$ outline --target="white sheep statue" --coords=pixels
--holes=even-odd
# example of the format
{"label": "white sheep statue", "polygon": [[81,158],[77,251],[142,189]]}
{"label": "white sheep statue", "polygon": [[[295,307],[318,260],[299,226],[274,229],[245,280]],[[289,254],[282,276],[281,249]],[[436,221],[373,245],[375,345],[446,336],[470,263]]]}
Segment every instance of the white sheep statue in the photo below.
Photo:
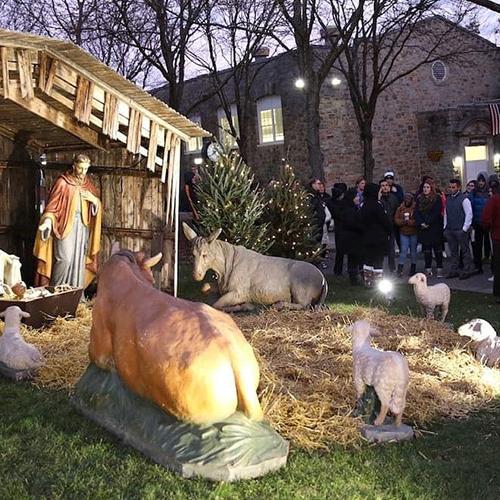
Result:
{"label": "white sheep statue", "polygon": [[422,273],[417,273],[409,278],[408,283],[413,285],[416,300],[420,305],[424,311],[427,319],[434,319],[434,312],[437,306],[441,308],[441,322],[444,322],[448,312],[451,293],[448,285],[441,283],[431,286],[427,286],[427,277]]}
{"label": "white sheep statue", "polygon": [[389,351],[381,351],[370,346],[371,335],[376,336],[380,335],[379,330],[375,328],[368,322],[364,320],[358,320],[348,328],[352,334],[353,354],[353,374],[356,396],[358,400],[363,396],[366,386],[372,386],[380,401],[381,405],[380,412],[374,422],[375,427],[383,424],[389,409],[395,418],[395,425],[400,426],[402,422],[402,417],[406,402],[406,395],[409,382],[409,371],[407,361],[403,355],[397,352]]}
{"label": "white sheep statue", "polygon": [[458,330],[459,335],[469,337],[475,344],[474,348],[476,352],[475,357],[481,363],[489,367],[500,367],[500,338],[491,324],[487,321],[483,319],[474,319],[459,327]]}
{"label": "white sheep statue", "polygon": [[10,306],[4,311],[0,313],[0,318],[4,318],[5,323],[4,325],[3,334],[0,338],[0,361],[9,368],[15,370],[35,370],[41,367],[43,360],[41,353],[36,347],[24,341],[20,333],[20,328],[21,318],[25,318],[30,317],[30,314],[22,310],[17,306]]}

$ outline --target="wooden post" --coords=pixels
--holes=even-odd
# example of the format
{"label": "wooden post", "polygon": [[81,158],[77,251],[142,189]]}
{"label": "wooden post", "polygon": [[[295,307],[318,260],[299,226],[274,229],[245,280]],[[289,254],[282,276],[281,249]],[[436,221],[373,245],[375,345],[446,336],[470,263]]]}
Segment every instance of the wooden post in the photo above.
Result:
{"label": "wooden post", "polygon": [[151,120],[150,123],[150,133],[148,149],[147,166],[147,170],[155,171],[155,164],[156,156],[158,141],[158,137],[159,127],[158,123]]}
{"label": "wooden post", "polygon": [[3,92],[3,98],[9,98],[10,84],[9,74],[8,61],[8,47],[0,47],[1,65],[2,74]]}
{"label": "wooden post", "polygon": [[161,178],[161,182],[164,183],[166,182],[168,166],[168,162],[172,133],[169,129],[168,131],[167,129],[164,142],[164,150],[162,168]]}

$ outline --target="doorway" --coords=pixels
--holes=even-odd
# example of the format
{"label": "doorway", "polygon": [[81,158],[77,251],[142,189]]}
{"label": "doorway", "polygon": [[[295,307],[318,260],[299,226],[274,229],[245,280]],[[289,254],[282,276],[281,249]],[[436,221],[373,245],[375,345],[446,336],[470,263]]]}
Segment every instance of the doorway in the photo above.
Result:
{"label": "doorway", "polygon": [[465,146],[465,170],[464,175],[466,183],[472,180],[476,180],[479,173],[488,171],[488,149],[487,145],[479,145],[475,146]]}

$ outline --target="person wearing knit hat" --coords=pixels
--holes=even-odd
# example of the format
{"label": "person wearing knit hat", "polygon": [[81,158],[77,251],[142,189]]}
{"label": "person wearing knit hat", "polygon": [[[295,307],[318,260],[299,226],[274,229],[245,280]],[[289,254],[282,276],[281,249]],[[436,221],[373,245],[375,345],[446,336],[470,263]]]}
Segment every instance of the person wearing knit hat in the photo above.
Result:
{"label": "person wearing knit hat", "polygon": [[390,187],[390,191],[397,197],[399,205],[403,202],[404,198],[404,193],[403,189],[401,185],[395,183],[394,178],[395,180],[395,174],[393,170],[389,170],[384,173],[384,177],[383,177],[388,183]]}

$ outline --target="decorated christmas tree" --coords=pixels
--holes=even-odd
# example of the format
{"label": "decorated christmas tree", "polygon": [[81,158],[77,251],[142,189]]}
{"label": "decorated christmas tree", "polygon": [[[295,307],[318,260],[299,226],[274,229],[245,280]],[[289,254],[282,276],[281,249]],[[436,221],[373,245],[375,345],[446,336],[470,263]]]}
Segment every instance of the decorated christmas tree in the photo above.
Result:
{"label": "decorated christmas tree", "polygon": [[270,182],[266,190],[266,220],[270,226],[269,230],[271,239],[273,243],[269,250],[268,254],[301,260],[311,261],[316,259],[321,249],[321,245],[315,238],[317,229],[313,218],[313,214],[308,199],[309,194],[295,175],[292,167],[287,164],[282,166],[280,178]]}
{"label": "decorated christmas tree", "polygon": [[249,166],[245,164],[236,151],[231,152],[225,151],[220,148],[219,160],[206,166],[201,169],[201,180],[196,186],[198,200],[197,207],[199,215],[198,226],[201,234],[207,235],[219,228],[223,230],[220,239],[263,253],[267,251],[272,242],[268,235],[268,224],[263,221],[263,213],[266,207],[262,193],[254,183],[254,176]]}

